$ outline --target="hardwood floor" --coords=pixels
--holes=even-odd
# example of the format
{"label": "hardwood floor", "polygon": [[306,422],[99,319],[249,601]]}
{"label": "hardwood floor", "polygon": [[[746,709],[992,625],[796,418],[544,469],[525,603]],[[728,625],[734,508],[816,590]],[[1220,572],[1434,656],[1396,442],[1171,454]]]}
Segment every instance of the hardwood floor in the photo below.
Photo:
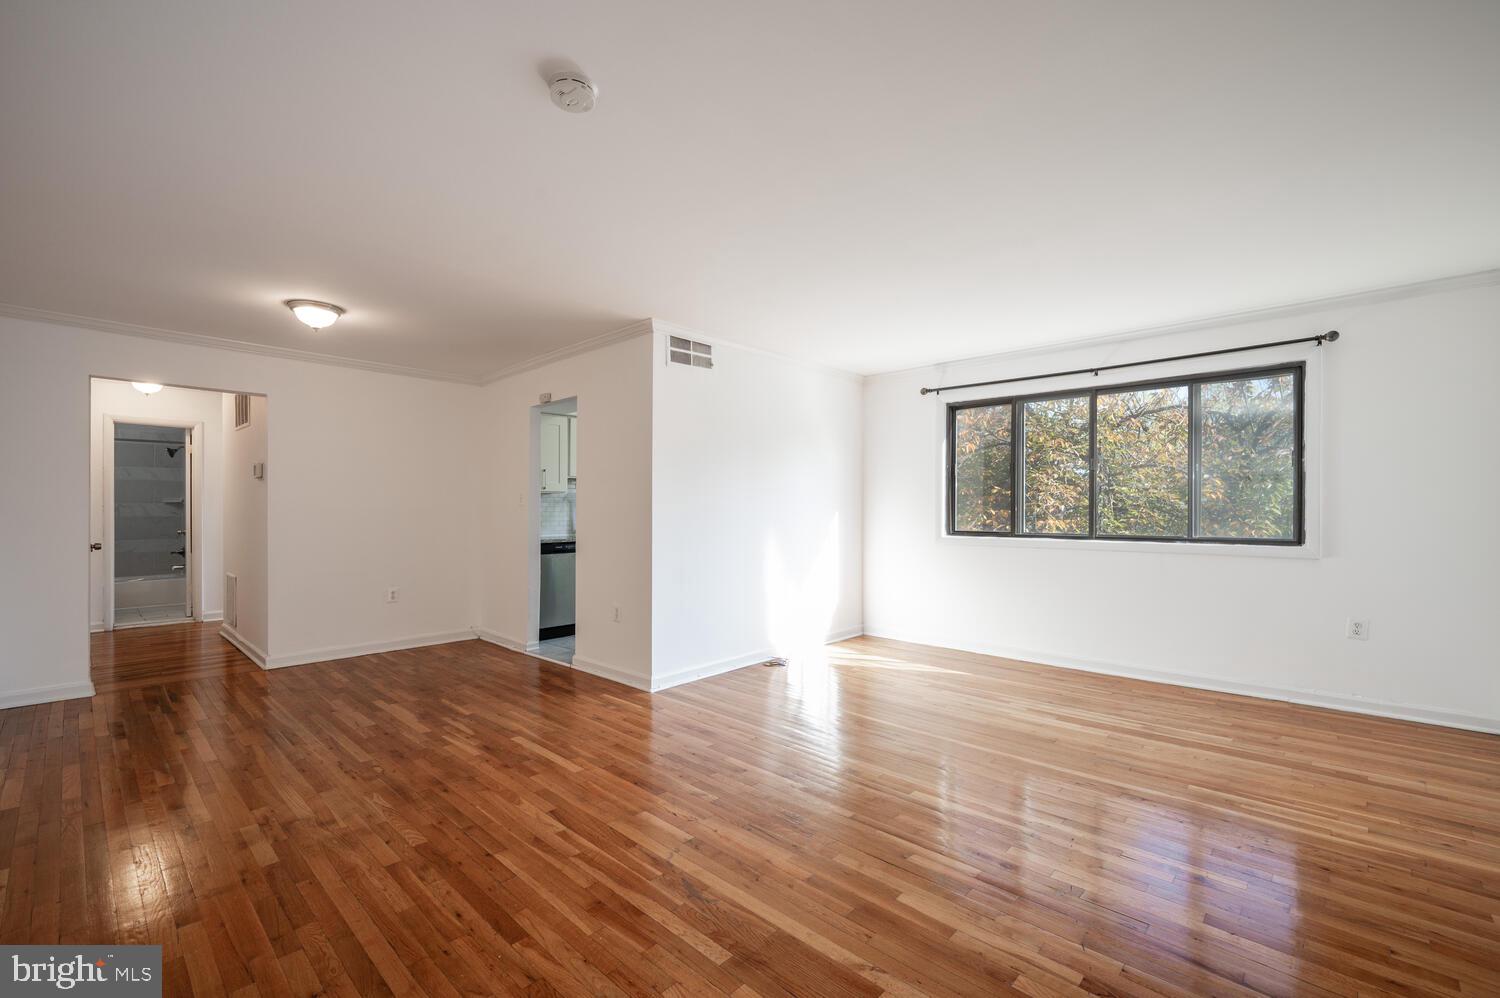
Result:
{"label": "hardwood floor", "polygon": [[196,679],[222,677],[235,673],[258,673],[259,667],[219,635],[217,623],[182,623],[101,632],[91,635],[91,677],[97,693],[113,692],[144,685],[154,685]]}
{"label": "hardwood floor", "polygon": [[263,673],[202,626],[119,633],[96,641],[100,696],[0,713],[0,942],[161,943],[168,994],[229,995],[1011,995],[1500,995],[1500,738],[1077,673],[865,638],[831,647],[829,664],[747,669],[652,696],[475,641]]}

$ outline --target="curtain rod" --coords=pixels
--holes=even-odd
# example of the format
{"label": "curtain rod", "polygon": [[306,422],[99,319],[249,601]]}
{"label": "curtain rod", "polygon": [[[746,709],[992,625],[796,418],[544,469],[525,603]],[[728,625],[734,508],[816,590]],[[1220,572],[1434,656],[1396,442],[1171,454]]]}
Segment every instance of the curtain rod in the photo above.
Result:
{"label": "curtain rod", "polygon": [[1097,376],[1100,372],[1236,353],[1310,342],[1319,346],[1336,341],[1340,335],[1335,329],[1325,333],[1299,338],[1184,354],[1161,358],[1079,368],[1071,370],[1031,375],[920,389],[920,395],[937,394],[946,391],[1038,380],[1082,374],[1091,374]]}

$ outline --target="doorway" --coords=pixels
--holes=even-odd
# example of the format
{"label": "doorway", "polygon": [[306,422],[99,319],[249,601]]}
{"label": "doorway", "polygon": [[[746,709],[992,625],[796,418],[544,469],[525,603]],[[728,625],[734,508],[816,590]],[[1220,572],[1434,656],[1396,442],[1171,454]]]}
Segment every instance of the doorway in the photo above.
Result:
{"label": "doorway", "polygon": [[571,666],[576,648],[576,515],[578,482],[577,459],[578,433],[577,398],[572,398],[541,406],[538,420],[539,486],[539,553],[537,577],[533,580],[538,594],[538,625],[535,654]]}
{"label": "doorway", "polygon": [[233,666],[240,658],[264,668],[269,632],[267,573],[268,527],[268,410],[265,396],[96,377],[90,379],[89,626],[92,674],[96,689],[110,689],[169,676],[204,675]]}
{"label": "doorway", "polygon": [[195,506],[199,489],[195,487],[195,439],[202,439],[202,424],[176,424],[163,421],[129,422],[106,416],[108,451],[104,541],[106,558],[105,615],[108,629],[179,623],[193,619],[197,613],[194,521],[202,522],[202,512]]}

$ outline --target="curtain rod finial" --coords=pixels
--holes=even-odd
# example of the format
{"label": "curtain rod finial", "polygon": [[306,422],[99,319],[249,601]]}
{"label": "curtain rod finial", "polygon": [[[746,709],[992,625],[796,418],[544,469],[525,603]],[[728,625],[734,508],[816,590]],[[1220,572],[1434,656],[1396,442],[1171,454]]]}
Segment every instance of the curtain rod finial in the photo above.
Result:
{"label": "curtain rod finial", "polygon": [[1327,342],[1333,342],[1338,340],[1341,334],[1336,330],[1331,330],[1323,335],[1323,340]]}

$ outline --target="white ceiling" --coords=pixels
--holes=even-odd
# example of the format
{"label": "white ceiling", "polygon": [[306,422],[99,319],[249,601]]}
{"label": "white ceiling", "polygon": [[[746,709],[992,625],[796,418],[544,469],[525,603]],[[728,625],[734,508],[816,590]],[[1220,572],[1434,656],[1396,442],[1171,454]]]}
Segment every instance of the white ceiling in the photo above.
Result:
{"label": "white ceiling", "polygon": [[[0,20],[0,302],[477,377],[651,315],[734,341],[866,373],[1490,268],[1500,261],[1500,3],[1392,0],[1257,2],[856,2],[655,0],[634,3],[270,0],[3,0]],[[577,61],[601,87],[596,111],[571,117],[550,105],[541,67],[560,56]],[[288,297],[326,298],[349,308],[335,328],[305,330],[278,303]]]}

